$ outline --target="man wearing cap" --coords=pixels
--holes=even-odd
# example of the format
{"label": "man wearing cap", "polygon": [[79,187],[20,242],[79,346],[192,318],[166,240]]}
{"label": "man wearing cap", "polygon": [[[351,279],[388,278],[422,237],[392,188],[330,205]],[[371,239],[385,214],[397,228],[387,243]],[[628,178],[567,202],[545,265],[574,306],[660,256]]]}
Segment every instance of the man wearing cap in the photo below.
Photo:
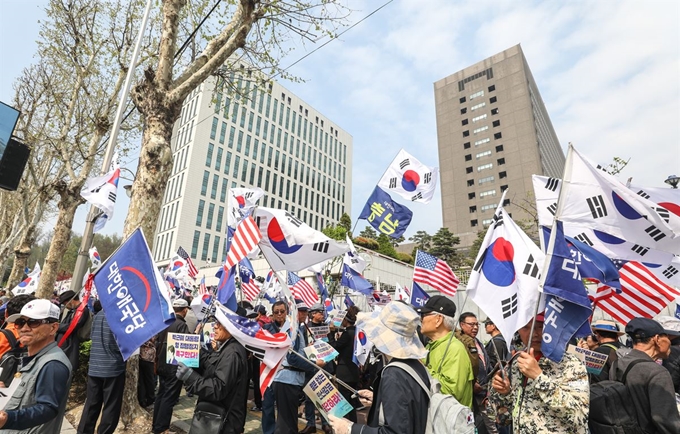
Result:
{"label": "man wearing cap", "polygon": [[[632,338],[633,349],[627,354],[619,358],[614,366],[616,379],[621,379],[624,373],[631,363],[638,363],[629,370],[626,381],[626,385],[636,409],[639,426],[647,433],[675,434],[680,433],[680,416],[677,409],[672,381],[669,372],[654,361],[669,357],[671,342],[671,338],[679,336],[679,332],[664,329],[658,322],[648,318],[635,318],[626,325],[625,332]],[[644,363],[636,362],[638,359]]]}
{"label": "man wearing cap", "polygon": [[168,333],[181,333],[188,334],[190,332],[185,320],[189,305],[186,300],[179,298],[173,301],[173,309],[175,313],[175,321],[167,328],[162,332],[157,335],[156,344],[156,359],[157,372],[159,380],[159,387],[154,404],[152,430],[154,434],[163,433],[169,429],[172,415],[173,408],[177,401],[181,392],[182,384],[176,377],[177,365],[171,365],[167,363],[167,345]]}
{"label": "man wearing cap", "polygon": [[591,383],[595,383],[609,379],[609,372],[614,360],[617,358],[616,351],[623,346],[618,338],[624,334],[620,330],[618,324],[610,320],[598,320],[592,322],[591,329],[596,337],[600,346],[593,351],[609,356],[600,374],[590,374]]}
{"label": "man wearing cap", "polygon": [[[306,345],[312,344],[315,339],[314,332],[314,328],[324,326],[325,314],[325,307],[320,303],[315,303],[308,311],[309,317],[309,321],[304,325],[307,333],[306,338]],[[316,408],[311,398],[307,397],[305,401],[304,410],[306,422],[306,427],[299,433],[303,434],[316,433],[315,416],[315,412]],[[326,433],[331,433],[332,429],[326,420],[321,415],[322,430]],[[334,367],[332,362],[325,366],[326,371],[334,375]],[[305,383],[309,382],[315,372],[308,372],[305,377]],[[321,340],[328,341],[327,337],[323,337]]]}
{"label": "man wearing cap", "polygon": [[[270,385],[265,391],[262,400],[262,428],[263,434],[273,434],[275,429],[275,401],[273,387]],[[266,330],[273,334],[279,333],[285,324],[288,312],[288,308],[287,303],[281,300],[277,300],[272,307],[272,321],[263,326],[265,330]]]}
{"label": "man wearing cap", "polygon": [[[75,292],[71,290],[67,290],[59,296],[60,304],[64,307],[61,316],[62,317],[56,337],[57,342],[69,359],[74,372],[78,369],[80,344],[79,333],[84,327],[91,328],[91,315],[89,310],[84,306],[82,313],[74,328],[69,331],[78,307],[82,304]],[[65,342],[61,343],[62,339]]]}
{"label": "man wearing cap", "polygon": [[520,352],[512,362],[509,371],[498,372],[492,379],[493,390],[489,397],[494,403],[500,420],[511,414],[514,432],[525,434],[587,434],[590,397],[588,377],[584,363],[573,354],[565,353],[561,362],[556,363],[542,356],[541,349],[544,318],[543,314],[538,314],[532,336],[531,333],[532,321],[528,322],[525,326],[518,330],[522,343],[530,350]]}
{"label": "man wearing cap", "polygon": [[17,432],[9,430],[28,430],[32,433],[43,434],[51,434],[60,432],[64,416],[71,376],[71,366],[68,359],[55,341],[55,336],[58,329],[59,315],[59,308],[48,300],[39,299],[28,302],[19,313],[11,316],[6,320],[14,325],[19,331],[21,341],[27,348],[28,356],[23,359],[18,373],[19,377],[13,380],[21,382],[0,414],[0,433]]}
{"label": "man wearing cap", "polygon": [[336,434],[425,433],[429,403],[429,393],[422,388],[417,379],[429,390],[430,383],[426,368],[420,361],[426,357],[428,352],[423,346],[417,334],[417,328],[420,324],[419,316],[410,306],[398,301],[388,303],[380,311],[369,313],[358,313],[357,318],[357,328],[363,330],[376,349],[386,357],[387,363],[373,383],[373,391],[359,390],[359,397],[371,402],[366,424],[353,423],[346,419],[329,416],[330,422]]}
{"label": "man wearing cap", "polygon": [[430,298],[423,307],[415,309],[420,314],[422,323],[421,332],[430,339],[426,347],[429,352],[425,360],[425,365],[432,376],[441,383],[441,393],[452,395],[462,404],[471,408],[473,404],[473,389],[474,377],[470,360],[463,344],[454,337],[456,306],[452,301],[444,296],[436,295]]}

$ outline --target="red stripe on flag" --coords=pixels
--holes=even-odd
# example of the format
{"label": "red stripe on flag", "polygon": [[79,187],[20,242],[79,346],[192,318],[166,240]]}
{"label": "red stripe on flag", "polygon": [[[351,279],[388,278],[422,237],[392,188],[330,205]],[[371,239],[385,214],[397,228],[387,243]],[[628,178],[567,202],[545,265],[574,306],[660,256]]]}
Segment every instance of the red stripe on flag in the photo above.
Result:
{"label": "red stripe on flag", "polygon": [[319,301],[318,295],[311,285],[303,279],[300,279],[296,284],[291,287],[291,291],[294,297],[297,298],[302,299],[305,304],[309,307],[315,304]]}
{"label": "red stripe on flag", "polygon": [[440,260],[438,260],[433,271],[420,267],[414,267],[413,280],[419,283],[427,284],[430,286],[447,295],[454,296],[457,288],[460,282],[448,265]]}
{"label": "red stripe on flag", "polygon": [[261,238],[261,234],[252,216],[249,216],[240,222],[236,230],[226,259],[225,266],[230,269],[237,264],[251,252],[254,250]]}

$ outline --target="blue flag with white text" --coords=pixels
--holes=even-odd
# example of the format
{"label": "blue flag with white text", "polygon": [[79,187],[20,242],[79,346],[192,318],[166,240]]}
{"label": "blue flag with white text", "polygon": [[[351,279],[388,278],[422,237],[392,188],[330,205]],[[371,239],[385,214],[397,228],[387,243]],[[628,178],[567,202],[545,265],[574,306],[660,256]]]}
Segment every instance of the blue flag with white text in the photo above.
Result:
{"label": "blue flag with white text", "polygon": [[155,265],[150,251],[141,229],[137,229],[102,265],[95,273],[94,281],[101,304],[124,360],[128,359],[140,346],[174,322],[174,316],[164,280]]}
{"label": "blue flag with white text", "polygon": [[411,293],[411,304],[416,307],[423,307],[426,303],[430,297],[414,280]]}
{"label": "blue flag with white text", "polygon": [[680,303],[678,303],[676,304],[676,308],[675,317],[679,319],[680,319]]}
{"label": "blue flag with white text", "polygon": [[352,306],[354,306],[354,302],[351,299],[348,294],[346,294],[344,299],[344,303],[346,306],[348,308]]}
{"label": "blue flag with white text", "polygon": [[398,238],[403,235],[409,224],[412,218],[412,211],[406,207],[393,201],[389,194],[376,186],[373,192],[369,198],[358,219],[366,219],[378,232],[389,236],[393,238]]}
{"label": "blue flag with white text", "polygon": [[544,285],[543,291],[546,297],[545,319],[543,329],[542,351],[544,356],[553,361],[557,362],[561,361],[569,341],[574,337],[578,338],[590,334],[589,319],[592,314],[592,308],[587,291],[581,279],[579,269],[565,240],[561,222],[558,221],[554,246],[552,254],[548,253],[549,266]]}
{"label": "blue flag with white text", "polygon": [[372,284],[369,282],[361,275],[353,269],[346,264],[343,264],[343,269],[342,274],[341,285],[344,286],[368,296],[372,295],[374,289]]}

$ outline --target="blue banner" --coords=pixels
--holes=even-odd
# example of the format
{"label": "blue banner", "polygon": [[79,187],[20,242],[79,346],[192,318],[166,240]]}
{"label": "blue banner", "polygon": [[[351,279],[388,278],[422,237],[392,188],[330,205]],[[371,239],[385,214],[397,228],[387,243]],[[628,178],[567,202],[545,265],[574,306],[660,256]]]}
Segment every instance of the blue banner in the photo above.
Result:
{"label": "blue banner", "polygon": [[146,241],[140,229],[137,229],[114,254],[108,258],[95,274],[94,281],[101,304],[124,359],[127,360],[140,346],[174,322],[174,318],[164,282],[154,263]]}
{"label": "blue banner", "polygon": [[358,219],[366,219],[378,232],[389,236],[393,238],[399,238],[405,231],[410,223],[412,216],[412,211],[406,207],[395,202],[391,199],[390,195],[377,186],[369,198]]}
{"label": "blue banner", "polygon": [[542,351],[544,356],[556,362],[561,361],[569,341],[574,337],[581,337],[591,334],[588,321],[592,313],[591,303],[584,285],[575,260],[565,240],[561,222],[558,222],[553,252],[549,257],[550,262],[543,289],[546,299],[546,306],[543,333]]}
{"label": "blue banner", "polygon": [[344,303],[346,306],[348,308],[355,305],[347,293],[345,296]]}
{"label": "blue banner", "polygon": [[675,317],[679,319],[680,319],[680,303],[676,302],[676,308]]}
{"label": "blue banner", "polygon": [[416,307],[423,307],[426,303],[430,297],[414,280],[411,293],[411,304]]}
{"label": "blue banner", "polygon": [[370,296],[373,292],[374,289],[371,283],[366,280],[363,276],[358,273],[353,269],[346,264],[343,264],[343,270],[342,274],[341,285]]}

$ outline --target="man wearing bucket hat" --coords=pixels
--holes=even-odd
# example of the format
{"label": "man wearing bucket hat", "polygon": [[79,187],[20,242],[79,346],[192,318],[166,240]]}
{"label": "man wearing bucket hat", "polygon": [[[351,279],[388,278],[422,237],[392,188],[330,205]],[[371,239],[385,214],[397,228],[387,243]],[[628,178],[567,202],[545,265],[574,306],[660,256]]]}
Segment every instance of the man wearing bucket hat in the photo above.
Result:
{"label": "man wearing bucket hat", "polygon": [[609,372],[614,360],[617,358],[616,351],[623,346],[618,338],[624,334],[620,329],[617,323],[612,320],[602,320],[592,321],[591,328],[600,345],[595,351],[604,354],[608,356],[607,360],[600,374],[590,374],[591,383],[595,383],[609,379]]}
{"label": "man wearing bucket hat", "polygon": [[28,352],[28,356],[23,359],[18,375],[14,380],[21,382],[0,414],[0,432],[19,432],[14,430],[26,430],[25,432],[50,434],[60,432],[61,426],[64,416],[71,375],[71,365],[66,355],[57,345],[55,338],[59,325],[59,308],[46,299],[36,299],[26,304],[19,314],[14,314],[6,319],[19,330],[20,337]]}
{"label": "man wearing bucket hat", "polygon": [[[680,332],[664,329],[657,321],[647,318],[635,318],[626,325],[625,332],[632,338],[633,348],[628,354],[619,358],[614,367],[616,377],[620,382],[624,372],[628,371],[625,383],[637,412],[637,420],[640,427],[647,433],[680,434],[680,416],[677,410],[675,395],[670,374],[665,368],[654,362],[659,359],[666,359],[670,353],[671,339],[680,336]],[[628,369],[633,363],[637,364]]]}
{"label": "man wearing bucket hat", "polygon": [[407,369],[413,372],[429,390],[430,383],[426,369],[420,361],[428,355],[418,337],[417,328],[420,323],[419,315],[409,306],[400,302],[390,302],[382,310],[368,314],[361,313],[357,314],[357,328],[364,330],[368,338],[387,359],[386,367],[380,372],[373,385],[374,393],[365,389],[358,392],[362,398],[372,401],[367,420],[367,425],[355,424],[346,419],[329,416],[335,433],[340,434],[374,434],[379,432],[408,433],[425,433],[429,402],[429,395]]}

